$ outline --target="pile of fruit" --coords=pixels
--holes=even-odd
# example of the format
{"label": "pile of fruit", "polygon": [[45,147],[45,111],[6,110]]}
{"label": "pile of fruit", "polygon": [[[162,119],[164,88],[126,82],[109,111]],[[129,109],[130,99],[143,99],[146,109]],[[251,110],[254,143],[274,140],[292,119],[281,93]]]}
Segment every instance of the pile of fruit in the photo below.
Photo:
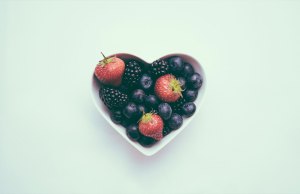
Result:
{"label": "pile of fruit", "polygon": [[190,117],[196,112],[196,106],[193,102],[197,99],[198,91],[202,85],[202,78],[200,74],[194,71],[192,65],[184,61],[181,57],[175,56],[165,59],[159,59],[150,64],[144,64],[140,61],[134,59],[130,60],[115,56],[107,58],[102,54],[104,59],[99,62],[95,69],[94,74],[100,84],[99,97],[109,110],[111,119],[114,123],[119,124],[125,127],[127,136],[132,140],[138,142],[145,147],[149,147],[173,131],[181,127],[183,123],[183,117]]}

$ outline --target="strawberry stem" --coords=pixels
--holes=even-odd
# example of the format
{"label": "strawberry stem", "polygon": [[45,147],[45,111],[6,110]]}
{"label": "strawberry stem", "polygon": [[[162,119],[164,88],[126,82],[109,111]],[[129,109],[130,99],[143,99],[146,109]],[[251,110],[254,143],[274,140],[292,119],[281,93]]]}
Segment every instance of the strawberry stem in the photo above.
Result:
{"label": "strawberry stem", "polygon": [[107,63],[107,59],[105,55],[104,56],[103,52],[101,52],[102,55],[104,59],[103,58],[104,63]]}
{"label": "strawberry stem", "polygon": [[175,78],[174,78],[172,79],[171,80],[170,85],[172,89],[173,92],[178,93],[179,93],[182,98],[182,91],[184,90],[182,90],[180,82]]}
{"label": "strawberry stem", "polygon": [[102,66],[103,67],[107,64],[113,62],[113,57],[107,58],[101,51],[101,55],[102,55],[104,59],[100,61],[99,61],[98,65]]}
{"label": "strawberry stem", "polygon": [[143,114],[142,119],[141,117],[141,122],[146,123],[148,123],[152,118],[153,113],[151,112],[149,113]]}
{"label": "strawberry stem", "polygon": [[106,56],[101,52],[102,55],[105,60],[106,60]]}

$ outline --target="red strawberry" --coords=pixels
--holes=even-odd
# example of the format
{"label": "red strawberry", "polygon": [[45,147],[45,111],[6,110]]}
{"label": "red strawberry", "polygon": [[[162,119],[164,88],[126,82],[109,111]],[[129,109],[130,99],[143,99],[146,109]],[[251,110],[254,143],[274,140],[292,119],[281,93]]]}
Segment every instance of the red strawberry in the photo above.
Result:
{"label": "red strawberry", "polygon": [[178,100],[182,95],[181,93],[182,91],[180,82],[174,76],[170,74],[166,74],[158,78],[155,84],[155,92],[158,98],[163,101],[166,102],[174,102]]}
{"label": "red strawberry", "polygon": [[148,113],[144,114],[139,122],[139,131],[145,136],[150,137],[156,140],[161,140],[163,137],[163,130],[164,124],[162,119],[159,115],[152,113]]}
{"label": "red strawberry", "polygon": [[121,83],[123,74],[125,69],[125,65],[124,61],[119,58],[118,58],[115,56],[107,58],[101,53],[103,55],[104,59],[99,62],[96,67],[94,73],[95,75],[102,84],[114,86],[119,86]]}

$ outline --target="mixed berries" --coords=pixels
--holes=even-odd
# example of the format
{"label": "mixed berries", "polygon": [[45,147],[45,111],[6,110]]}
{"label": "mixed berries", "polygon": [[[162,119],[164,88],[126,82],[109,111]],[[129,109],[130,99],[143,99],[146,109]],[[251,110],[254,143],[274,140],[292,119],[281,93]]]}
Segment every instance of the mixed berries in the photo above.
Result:
{"label": "mixed berries", "polygon": [[196,110],[196,106],[194,102],[198,96],[198,92],[202,85],[203,80],[200,74],[195,71],[192,65],[183,60],[181,57],[175,56],[165,59],[159,59],[148,65],[134,59],[130,60],[115,56],[107,58],[102,54],[104,58],[96,67],[94,73],[96,77],[101,85],[99,92],[99,96],[105,105],[109,110],[111,120],[115,123],[123,126],[126,130],[126,134],[131,140],[140,143],[143,147],[148,147],[154,144],[173,131],[178,129],[182,126],[184,119],[193,115]]}

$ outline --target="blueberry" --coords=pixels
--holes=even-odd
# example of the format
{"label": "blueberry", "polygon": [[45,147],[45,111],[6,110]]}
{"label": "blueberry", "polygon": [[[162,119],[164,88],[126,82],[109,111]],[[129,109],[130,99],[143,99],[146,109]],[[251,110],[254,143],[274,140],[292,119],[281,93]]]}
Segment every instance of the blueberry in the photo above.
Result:
{"label": "blueberry", "polygon": [[174,113],[170,116],[172,117],[168,120],[168,124],[169,128],[172,128],[170,129],[175,130],[181,127],[183,123],[183,119],[182,116],[176,113]]}
{"label": "blueberry", "polygon": [[141,78],[139,83],[141,88],[145,90],[146,91],[148,91],[152,89],[153,85],[153,80],[150,75],[146,74],[143,74]]}
{"label": "blueberry", "polygon": [[132,121],[126,118],[123,118],[121,122],[121,125],[126,128],[127,127],[132,123]]}
{"label": "blueberry", "polygon": [[134,118],[131,120],[134,122],[138,122],[141,118],[142,117],[144,112],[139,108],[139,105],[138,107],[138,111]]}
{"label": "blueberry", "polygon": [[145,147],[149,147],[155,143],[158,142],[154,139],[149,137],[143,136],[141,136],[138,141],[141,145]]}
{"label": "blueberry", "polygon": [[132,96],[132,100],[135,102],[140,104],[143,103],[145,96],[145,95],[144,91],[140,89],[137,89],[133,91]]}
{"label": "blueberry", "polygon": [[169,134],[172,130],[171,128],[166,125],[165,127],[164,125],[163,132],[163,136],[165,136]]}
{"label": "blueberry", "polygon": [[183,96],[187,102],[191,102],[195,101],[198,95],[198,90],[192,90],[188,89],[183,92]]}
{"label": "blueberry", "polygon": [[164,120],[168,120],[171,116],[172,112],[172,110],[171,106],[167,103],[161,103],[160,105],[159,103],[158,109],[158,113]]}
{"label": "blueberry", "polygon": [[182,73],[185,78],[187,78],[194,74],[194,69],[192,65],[188,63],[185,63],[184,65],[183,72]]}
{"label": "blueberry", "polygon": [[185,78],[182,77],[178,77],[177,79],[180,83],[182,91],[183,90],[187,89],[186,88],[186,82]]}
{"label": "blueberry", "polygon": [[181,73],[182,73],[182,71],[184,67],[184,66],[183,62],[181,58],[176,56],[177,57],[171,57],[168,62],[169,62],[169,66],[171,73],[177,74],[177,75]]}
{"label": "blueberry", "polygon": [[137,124],[132,124],[127,127],[126,128],[126,133],[127,135],[131,140],[136,141],[141,137],[141,135],[138,128]]}
{"label": "blueberry", "polygon": [[196,109],[196,105],[192,102],[187,102],[189,103],[185,103],[182,108],[183,112],[183,114],[185,117],[189,117],[193,115],[195,113]]}
{"label": "blueberry", "polygon": [[136,118],[138,116],[139,112],[137,105],[134,103],[131,102],[129,103],[125,106],[123,110],[123,114],[126,118],[131,119]]}
{"label": "blueberry", "polygon": [[148,95],[147,97],[146,95],[145,101],[145,105],[149,108],[156,109],[158,105],[159,102],[156,96],[154,95]]}
{"label": "blueberry", "polygon": [[187,79],[188,84],[188,88],[189,87],[193,89],[200,89],[200,88],[202,85],[202,78],[200,74],[199,73],[195,73]]}
{"label": "blueberry", "polygon": [[143,105],[138,105],[138,108],[141,113],[147,113],[148,111],[147,107],[146,107]]}
{"label": "blueberry", "polygon": [[120,110],[116,110],[116,111],[111,112],[110,117],[113,122],[117,124],[120,124],[122,122],[123,118],[122,112]]}

